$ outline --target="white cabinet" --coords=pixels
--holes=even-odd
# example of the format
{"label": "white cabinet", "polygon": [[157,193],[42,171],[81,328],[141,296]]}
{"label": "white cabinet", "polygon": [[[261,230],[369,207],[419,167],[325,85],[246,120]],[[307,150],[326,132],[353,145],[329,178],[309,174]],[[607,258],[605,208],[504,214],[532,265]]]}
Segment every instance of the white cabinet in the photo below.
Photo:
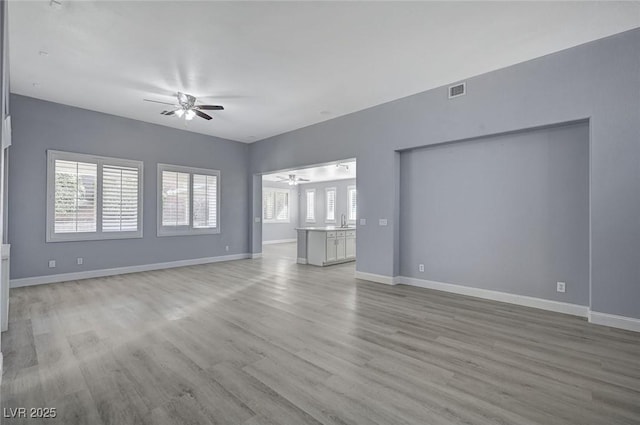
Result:
{"label": "white cabinet", "polygon": [[326,232],[326,257],[323,262],[329,262],[336,261],[338,252],[337,251],[337,245],[336,232]]}
{"label": "white cabinet", "polygon": [[346,258],[345,243],[345,231],[338,231],[336,237],[336,260],[343,260]]}
{"label": "white cabinet", "polygon": [[315,229],[307,231],[307,263],[309,264],[321,266],[351,261],[355,261],[355,243],[356,231],[352,229],[348,230],[333,230]]}
{"label": "white cabinet", "polygon": [[345,241],[345,254],[346,258],[355,258],[356,256],[356,241],[355,230],[351,230],[346,232]]}

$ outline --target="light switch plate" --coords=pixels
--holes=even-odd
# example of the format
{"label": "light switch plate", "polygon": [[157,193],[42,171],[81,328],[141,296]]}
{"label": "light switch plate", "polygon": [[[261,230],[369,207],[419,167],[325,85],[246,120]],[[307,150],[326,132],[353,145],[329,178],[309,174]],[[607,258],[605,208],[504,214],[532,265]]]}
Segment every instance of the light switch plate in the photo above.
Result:
{"label": "light switch plate", "polygon": [[365,218],[361,218],[360,221],[360,225],[366,225],[366,220]]}
{"label": "light switch plate", "polygon": [[379,219],[379,226],[387,226],[387,219]]}

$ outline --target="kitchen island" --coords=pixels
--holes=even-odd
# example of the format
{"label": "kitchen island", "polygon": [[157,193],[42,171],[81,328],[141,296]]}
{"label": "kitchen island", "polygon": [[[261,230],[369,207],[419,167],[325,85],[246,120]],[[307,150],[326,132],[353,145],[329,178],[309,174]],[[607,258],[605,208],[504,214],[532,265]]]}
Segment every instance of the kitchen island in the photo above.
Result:
{"label": "kitchen island", "polygon": [[302,227],[296,229],[298,233],[297,240],[297,262],[301,264],[309,264],[319,266],[324,266],[353,261],[356,259],[356,230],[354,226],[344,227],[326,226],[324,227]]}

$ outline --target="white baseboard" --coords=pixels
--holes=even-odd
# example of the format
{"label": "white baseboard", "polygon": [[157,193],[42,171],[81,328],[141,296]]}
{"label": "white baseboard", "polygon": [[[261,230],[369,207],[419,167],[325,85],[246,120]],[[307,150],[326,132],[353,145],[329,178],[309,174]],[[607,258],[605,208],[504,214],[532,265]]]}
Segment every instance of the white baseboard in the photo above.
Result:
{"label": "white baseboard", "polygon": [[589,314],[589,322],[594,324],[607,326],[617,328],[638,332],[640,332],[640,319],[597,312],[591,311]]}
{"label": "white baseboard", "polygon": [[261,252],[259,253],[252,253],[250,257],[252,259],[257,259],[262,258],[262,254]]}
{"label": "white baseboard", "polygon": [[366,280],[384,284],[391,285],[397,285],[397,277],[394,277],[369,273],[365,272],[355,271],[355,278],[358,279]]}
{"label": "white baseboard", "polygon": [[262,244],[264,245],[277,244],[282,243],[286,243],[297,242],[297,239],[295,238],[291,238],[293,239],[285,239],[277,240],[263,241]]}
{"label": "white baseboard", "polygon": [[297,263],[300,264],[304,264],[306,265],[308,263],[306,258],[297,258]]}
{"label": "white baseboard", "polygon": [[204,264],[236,260],[252,258],[250,253],[221,256],[182,260],[133,266],[94,270],[78,272],[23,278],[10,280],[10,288],[69,281],[131,273],[156,270]]}
{"label": "white baseboard", "polygon": [[539,298],[519,295],[497,291],[452,284],[420,279],[401,276],[397,278],[398,283],[413,286],[453,293],[496,301],[503,302],[546,310],[582,317],[588,317],[589,307],[575,304],[567,303]]}

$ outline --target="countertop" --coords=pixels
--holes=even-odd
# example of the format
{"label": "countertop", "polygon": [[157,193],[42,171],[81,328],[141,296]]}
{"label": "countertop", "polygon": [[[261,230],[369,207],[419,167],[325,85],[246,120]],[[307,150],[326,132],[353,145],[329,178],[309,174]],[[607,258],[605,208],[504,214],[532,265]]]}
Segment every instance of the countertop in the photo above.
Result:
{"label": "countertop", "polygon": [[323,227],[302,227],[296,228],[296,230],[311,231],[331,231],[350,230],[356,230],[355,226],[342,227],[336,226],[325,226]]}

